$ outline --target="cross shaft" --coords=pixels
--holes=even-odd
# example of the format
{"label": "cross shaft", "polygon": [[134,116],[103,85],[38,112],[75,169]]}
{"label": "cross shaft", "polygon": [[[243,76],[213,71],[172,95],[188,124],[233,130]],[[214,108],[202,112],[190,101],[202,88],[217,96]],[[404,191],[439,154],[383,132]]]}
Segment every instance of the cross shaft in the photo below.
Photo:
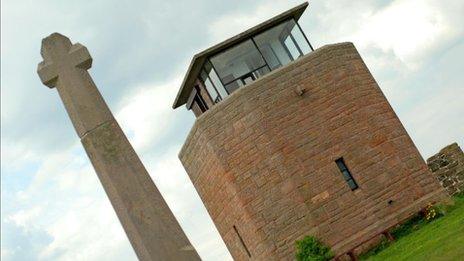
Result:
{"label": "cross shaft", "polygon": [[44,59],[38,66],[38,73],[41,80],[46,86],[57,89],[79,137],[129,239],[137,255],[140,260],[199,260],[199,256],[192,246],[137,155],[110,111],[87,70],[91,67],[92,59],[86,47],[77,43],[73,45],[67,37],[54,33],[42,41],[41,53]]}

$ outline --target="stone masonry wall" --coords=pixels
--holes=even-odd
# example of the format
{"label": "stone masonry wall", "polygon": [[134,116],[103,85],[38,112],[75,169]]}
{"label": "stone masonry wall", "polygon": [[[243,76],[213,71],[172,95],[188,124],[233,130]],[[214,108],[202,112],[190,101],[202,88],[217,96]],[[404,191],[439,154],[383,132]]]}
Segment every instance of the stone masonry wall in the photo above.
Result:
{"label": "stone masonry wall", "polygon": [[[235,260],[294,260],[295,241],[307,235],[314,235],[330,245],[336,253],[341,253],[395,225],[431,202],[446,198],[446,193],[428,169],[424,161],[352,43],[342,43],[322,47],[236,91],[227,98],[198,117],[180,153],[179,157],[229,250]],[[342,156],[359,187],[356,191],[351,191],[334,161]]]}
{"label": "stone masonry wall", "polygon": [[459,147],[457,143],[453,143],[440,150],[440,152],[429,158],[427,161],[429,168],[432,172],[437,178],[440,183],[447,191],[451,195],[463,192],[464,190],[464,154],[460,147]]}

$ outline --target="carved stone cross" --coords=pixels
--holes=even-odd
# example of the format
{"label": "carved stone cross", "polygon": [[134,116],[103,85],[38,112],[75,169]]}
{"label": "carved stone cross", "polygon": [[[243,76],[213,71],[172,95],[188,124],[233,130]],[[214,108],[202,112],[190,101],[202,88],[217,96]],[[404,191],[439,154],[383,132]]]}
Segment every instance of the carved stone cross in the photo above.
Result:
{"label": "carved stone cross", "polygon": [[42,40],[41,54],[44,59],[38,66],[38,73],[43,83],[50,88],[56,87],[74,126],[80,138],[88,131],[93,129],[102,123],[114,120],[111,113],[90,76],[87,71],[91,67],[92,59],[87,49],[79,43],[72,45],[68,37],[55,33]]}
{"label": "carved stone cross", "polygon": [[56,87],[80,139],[113,206],[137,255],[140,260],[201,260],[192,246],[150,177],[148,173],[116,121],[87,71],[91,67],[92,59],[86,47],[77,43],[72,45],[68,37],[55,33],[42,40],[41,54],[45,60],[38,65],[38,73],[43,83],[50,88]]}

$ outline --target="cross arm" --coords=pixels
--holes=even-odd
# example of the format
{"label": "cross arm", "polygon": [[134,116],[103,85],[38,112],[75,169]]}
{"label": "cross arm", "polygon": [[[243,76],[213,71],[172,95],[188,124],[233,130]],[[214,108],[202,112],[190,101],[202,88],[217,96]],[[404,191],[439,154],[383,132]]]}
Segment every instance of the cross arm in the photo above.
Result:
{"label": "cross arm", "polygon": [[92,58],[87,48],[79,43],[77,43],[72,45],[69,51],[69,56],[73,65],[79,68],[86,70],[90,69],[92,65]]}
{"label": "cross arm", "polygon": [[37,71],[40,78],[43,84],[50,88],[55,88],[58,77],[58,72],[56,66],[53,64],[43,61],[38,64],[38,68]]}
{"label": "cross arm", "polygon": [[[78,43],[72,45],[69,51],[68,56],[72,65],[79,68],[86,70],[91,68],[92,62],[92,58],[86,47]],[[58,77],[58,71],[56,67],[55,63],[51,63],[44,61],[39,63],[37,71],[42,82],[42,83],[50,88],[54,88],[56,84]]]}

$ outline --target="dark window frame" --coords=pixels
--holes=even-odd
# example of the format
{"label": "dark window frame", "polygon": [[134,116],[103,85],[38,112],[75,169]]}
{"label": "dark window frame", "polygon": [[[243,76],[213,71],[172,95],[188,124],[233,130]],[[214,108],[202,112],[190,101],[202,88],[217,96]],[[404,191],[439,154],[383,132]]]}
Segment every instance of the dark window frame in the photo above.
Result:
{"label": "dark window frame", "polygon": [[[315,51],[314,50],[306,35],[297,21],[293,18],[289,18],[274,26],[261,31],[254,34],[239,42],[234,44],[223,50],[217,53],[212,54],[206,58],[201,70],[207,74],[208,78],[215,88],[215,90],[221,97],[221,101],[226,97],[222,97],[218,91],[214,83],[209,77],[208,73],[204,69],[205,64],[207,63],[211,64],[212,68],[218,76],[218,78],[222,85],[228,96],[230,93],[225,86],[235,81],[240,80],[243,75],[225,83],[218,73],[214,65],[211,61],[211,57],[218,55],[225,52],[246,41],[251,40],[256,49],[260,55],[264,62],[264,65],[256,69],[245,74],[253,73],[265,67],[269,68],[269,72],[273,71],[264,56],[260,49],[257,45],[254,38],[259,35],[281,24],[286,23],[292,20],[294,21],[299,30],[303,35],[306,42],[309,46],[311,51]],[[301,48],[295,40],[290,30],[289,35],[292,41],[297,48],[300,53],[300,56],[293,60],[291,55],[288,57],[293,61],[297,59],[303,55]],[[283,44],[284,49],[288,52],[287,47]],[[274,69],[274,70],[284,65],[279,61],[282,65],[280,66]]]}
{"label": "dark window frame", "polygon": [[186,104],[188,110],[190,110],[195,103],[198,106],[202,113],[206,112],[209,108],[209,107],[205,100],[201,94],[201,88],[197,85],[195,85],[194,88],[191,93],[189,99]]}
{"label": "dark window frame", "polygon": [[343,158],[343,157],[336,159],[335,162],[336,164],[342,174],[342,176],[347,183],[351,190],[353,191],[359,188],[359,186],[354,178],[351,173]]}
{"label": "dark window frame", "polygon": [[202,112],[203,113],[207,111],[209,109],[207,104],[205,100],[204,99],[201,94],[201,90],[199,86],[195,86],[195,88],[197,92],[194,98],[194,102],[196,102],[197,103],[199,107]]}
{"label": "dark window frame", "polygon": [[203,97],[201,97],[197,92],[197,95],[195,97],[193,102],[196,103],[202,112],[203,113],[207,111],[208,109],[207,105],[204,100]]}
{"label": "dark window frame", "polygon": [[247,72],[225,83],[227,84],[223,85],[225,86],[235,81],[240,80],[245,85],[244,81],[243,80],[251,75],[253,75],[254,80],[253,81],[261,77],[256,77],[255,78],[254,73],[262,69],[267,67],[270,71],[268,64],[264,65],[255,69],[255,70]]}
{"label": "dark window frame", "polygon": [[280,59],[272,46],[269,43],[262,46],[262,48],[263,50],[266,46],[271,51],[273,55],[276,59],[278,63],[278,65],[269,71],[277,70],[275,69],[277,69],[283,66],[283,65]]}
{"label": "dark window frame", "polygon": [[[202,66],[198,79],[202,82],[205,87],[206,91],[211,98],[211,100],[214,102],[212,103],[217,103],[222,100],[223,100],[223,98],[217,88],[215,84],[211,79],[208,74],[203,65],[203,68]],[[211,95],[207,89],[206,88],[206,80],[207,80],[210,82],[214,89],[217,94],[217,97],[213,99]],[[203,79],[202,74],[203,72],[206,76],[206,79]],[[212,66],[211,70],[215,70],[213,66]],[[211,65],[213,64],[210,61]],[[227,91],[226,89],[226,92],[228,95]],[[206,65],[206,62],[205,63]],[[220,81],[220,78],[219,79]]]}
{"label": "dark window frame", "polygon": [[[207,62],[209,62],[212,66],[216,73],[219,77],[218,77],[224,87],[229,84],[233,82],[238,80],[242,80],[241,78],[245,76],[250,73],[253,73],[265,67],[267,67],[270,71],[268,72],[272,71],[269,66],[261,51],[256,44],[254,40],[254,37],[259,34],[255,34],[255,35],[249,37],[240,42],[233,45],[218,53],[211,55],[207,58]],[[252,43],[255,48],[258,52],[260,56],[264,63],[263,65],[257,68],[252,71],[247,72],[225,83],[222,78],[218,74],[213,62],[211,60],[212,57],[222,54],[245,42],[251,40]],[[229,92],[226,88],[226,90],[229,96],[230,94]],[[203,68],[206,63],[206,61],[203,66]]]}

